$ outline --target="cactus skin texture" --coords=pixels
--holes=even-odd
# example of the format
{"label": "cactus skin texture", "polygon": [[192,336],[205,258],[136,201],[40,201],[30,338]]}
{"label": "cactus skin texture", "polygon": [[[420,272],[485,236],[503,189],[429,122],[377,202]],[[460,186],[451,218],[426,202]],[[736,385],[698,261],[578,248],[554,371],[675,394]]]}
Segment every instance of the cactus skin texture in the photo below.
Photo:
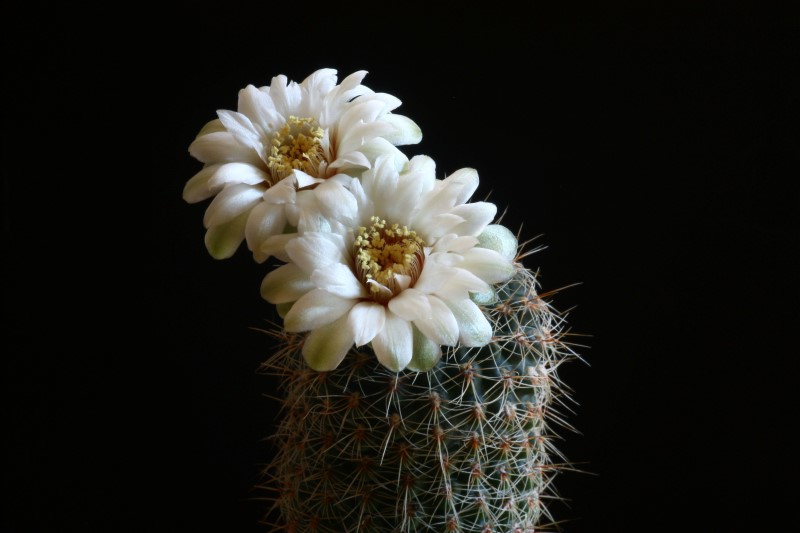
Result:
{"label": "cactus skin texture", "polygon": [[263,473],[281,523],[272,527],[291,533],[400,533],[431,532],[530,533],[544,531],[554,522],[546,503],[555,496],[551,481],[567,465],[554,446],[556,424],[568,428],[559,411],[570,397],[558,378],[557,369],[564,362],[578,357],[563,339],[566,319],[538,294],[536,274],[522,267],[518,257],[515,276],[497,287],[495,300],[481,306],[496,329],[492,343],[480,348],[457,347],[445,352],[438,364],[428,372],[403,371],[395,374],[382,367],[368,349],[352,349],[337,370],[319,373],[308,368],[299,352],[303,337],[282,335],[283,348],[264,364],[264,371],[278,376],[282,387],[283,408],[274,437],[279,451]]}

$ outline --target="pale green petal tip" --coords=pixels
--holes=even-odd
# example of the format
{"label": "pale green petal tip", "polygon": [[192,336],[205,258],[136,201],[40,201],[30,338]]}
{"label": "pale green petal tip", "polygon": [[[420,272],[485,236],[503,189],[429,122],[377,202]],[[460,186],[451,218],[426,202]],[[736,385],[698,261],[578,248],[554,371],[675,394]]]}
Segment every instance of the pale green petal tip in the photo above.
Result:
{"label": "pale green petal tip", "polygon": [[244,234],[247,217],[250,213],[246,212],[223,224],[210,227],[205,234],[205,241],[206,247],[210,255],[216,259],[226,259],[231,257],[236,251],[244,240]]}
{"label": "pale green petal tip", "polygon": [[493,224],[487,226],[483,232],[478,237],[478,246],[496,251],[506,259],[510,261],[514,260],[517,254],[518,242],[516,237],[507,227],[497,224]]}
{"label": "pale green petal tip", "polygon": [[276,304],[276,308],[278,315],[284,320],[287,314],[294,304],[294,302],[288,302],[286,303]]}
{"label": "pale green petal tip", "polygon": [[497,296],[495,290],[490,287],[487,291],[481,292],[476,292],[470,293],[470,297],[473,302],[480,306],[485,306],[493,304],[497,302]]}
{"label": "pale green petal tip", "polygon": [[411,119],[403,115],[398,115],[391,113],[383,116],[384,121],[389,122],[396,127],[394,132],[384,136],[387,140],[396,146],[412,144],[418,144],[422,139],[422,132],[420,127]]}
{"label": "pale green petal tip", "polygon": [[212,133],[227,131],[219,118],[208,121],[204,126],[203,126],[196,136],[196,138]]}
{"label": "pale green petal tip", "polygon": [[436,366],[441,358],[441,347],[429,339],[415,327],[413,327],[413,351],[412,358],[406,368],[411,371],[418,372],[426,372]]}

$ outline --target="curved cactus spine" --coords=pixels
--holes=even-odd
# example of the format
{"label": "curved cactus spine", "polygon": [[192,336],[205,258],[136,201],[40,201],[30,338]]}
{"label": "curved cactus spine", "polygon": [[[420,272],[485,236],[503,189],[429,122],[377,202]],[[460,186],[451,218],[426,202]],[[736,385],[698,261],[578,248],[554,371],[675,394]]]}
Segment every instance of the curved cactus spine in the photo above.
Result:
{"label": "curved cactus spine", "polygon": [[496,297],[481,305],[496,330],[492,342],[483,348],[451,348],[434,368],[426,372],[389,372],[368,349],[352,349],[338,369],[319,373],[308,368],[300,354],[303,337],[283,334],[283,348],[265,363],[265,370],[279,376],[284,402],[275,437],[278,451],[265,473],[270,488],[279,490],[273,501],[281,517],[280,529],[290,533],[399,533],[430,532],[533,533],[553,522],[546,500],[555,497],[550,483],[566,462],[554,445],[554,425],[569,426],[558,412],[568,395],[556,372],[561,364],[577,356],[563,339],[566,332],[564,317],[538,294],[536,274],[522,266],[518,255],[514,278],[496,287]]}

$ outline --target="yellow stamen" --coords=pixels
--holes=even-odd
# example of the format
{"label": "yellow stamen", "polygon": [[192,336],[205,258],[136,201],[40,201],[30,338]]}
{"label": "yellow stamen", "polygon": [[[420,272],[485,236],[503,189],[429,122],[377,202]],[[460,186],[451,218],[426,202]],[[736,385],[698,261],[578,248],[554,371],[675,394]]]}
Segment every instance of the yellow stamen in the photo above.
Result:
{"label": "yellow stamen", "polygon": [[284,126],[274,135],[268,159],[268,164],[273,180],[273,184],[287,176],[296,169],[300,170],[314,177],[318,177],[320,164],[325,161],[325,154],[321,143],[324,131],[313,118],[302,118],[290,116]]}
{"label": "yellow stamen", "polygon": [[397,224],[388,225],[386,221],[373,215],[370,228],[360,227],[354,242],[356,271],[359,278],[369,289],[371,297],[379,303],[387,303],[391,297],[400,292],[404,287],[399,285],[397,276],[408,276],[410,280],[409,286],[413,286],[421,272],[424,259],[424,242],[415,232]]}

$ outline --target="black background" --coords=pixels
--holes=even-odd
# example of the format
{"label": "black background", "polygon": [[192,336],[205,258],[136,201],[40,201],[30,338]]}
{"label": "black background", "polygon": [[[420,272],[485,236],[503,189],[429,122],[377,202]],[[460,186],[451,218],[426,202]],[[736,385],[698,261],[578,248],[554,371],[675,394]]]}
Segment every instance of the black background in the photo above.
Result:
{"label": "black background", "polygon": [[547,248],[527,258],[526,265],[540,271],[543,291],[565,288],[552,299],[567,315],[584,360],[561,368],[578,404],[569,420],[581,433],[563,432],[560,449],[586,473],[565,473],[555,481],[563,501],[550,506],[566,532],[762,531],[796,524],[797,444],[789,437],[796,423],[797,291],[798,128],[798,17],[763,2],[591,2],[448,9],[406,5],[227,2],[210,8],[183,1],[155,8],[129,5],[83,13],[31,4],[25,9],[6,8],[4,141],[5,347],[3,351],[4,531],[271,531],[259,523],[266,505],[253,487],[271,452],[268,438],[277,405],[274,381],[258,372],[272,345],[259,329],[275,316],[257,290],[267,270],[244,253],[218,262],[204,251],[202,218],[207,202],[190,206],[180,198],[184,183],[201,167],[186,151],[194,136],[218,109],[235,109],[238,90],[248,84],[265,85],[278,73],[298,81],[320,67],[336,68],[341,78],[356,70],[369,70],[365,85],[403,100],[399,109],[422,127],[423,141],[403,151],[434,157],[440,178],[462,167],[476,167],[482,180],[476,198],[487,196],[506,212],[504,223]]}

